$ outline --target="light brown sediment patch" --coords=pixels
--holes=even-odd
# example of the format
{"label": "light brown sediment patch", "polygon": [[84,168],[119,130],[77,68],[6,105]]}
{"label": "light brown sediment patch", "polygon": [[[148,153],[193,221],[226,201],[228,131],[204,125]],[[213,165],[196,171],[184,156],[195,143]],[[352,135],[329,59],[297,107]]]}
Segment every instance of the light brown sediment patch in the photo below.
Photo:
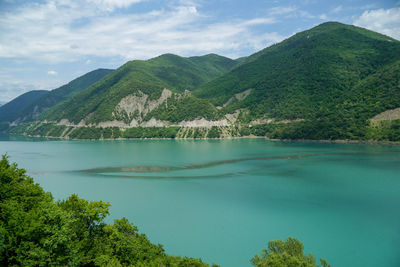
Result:
{"label": "light brown sediment patch", "polygon": [[106,121],[95,124],[91,123],[92,124],[82,124],[84,123],[75,124],[70,122],[66,119],[63,119],[58,122],[44,122],[47,123],[53,123],[57,125],[61,125],[73,127],[94,127],[99,128],[114,127],[118,127],[122,129],[137,127],[174,127],[174,126],[190,128],[210,128],[214,126],[221,127],[226,126],[230,126],[230,122],[226,118],[221,120],[215,121],[211,121],[201,118],[195,120],[187,121],[183,121],[176,124],[171,123],[167,121],[158,120],[152,117],[149,121],[140,122],[133,118],[129,125],[122,121],[116,120],[110,121]]}
{"label": "light brown sediment patch", "polygon": [[112,120],[114,121],[107,121],[98,123],[95,127],[100,127],[104,128],[109,127],[115,127],[126,128],[130,126],[131,125],[128,125],[122,121]]}
{"label": "light brown sediment patch", "polygon": [[210,128],[214,126],[220,126],[218,127],[224,126],[228,126],[230,125],[226,118],[224,119],[216,121],[210,121],[203,118],[199,119],[198,119],[190,121],[184,121],[180,122],[177,126],[195,128],[201,127],[206,128]]}
{"label": "light brown sediment patch", "polygon": [[227,120],[231,123],[235,123],[237,121],[238,117],[240,114],[240,109],[236,110],[234,113],[230,114],[226,114],[225,116]]}
{"label": "light brown sediment patch", "polygon": [[379,114],[378,114],[371,119],[371,122],[374,123],[380,121],[386,120],[390,121],[393,120],[400,119],[400,106],[399,108],[391,109],[392,110],[387,110]]}
{"label": "light brown sediment patch", "polygon": [[223,104],[223,107],[225,107],[232,103],[232,102],[237,101],[243,101],[252,91],[252,89],[248,89],[244,91],[236,94],[230,98],[227,102]]}
{"label": "light brown sediment patch", "polygon": [[152,118],[148,121],[143,122],[139,125],[142,127],[163,127],[168,126],[168,123],[164,121],[158,120],[154,118]]}
{"label": "light brown sediment patch", "polygon": [[275,119],[271,118],[272,119],[261,119],[255,120],[250,123],[250,125],[267,124],[273,123],[274,124],[284,124],[298,122],[304,121],[304,119],[300,118],[292,119],[288,119],[277,121]]}

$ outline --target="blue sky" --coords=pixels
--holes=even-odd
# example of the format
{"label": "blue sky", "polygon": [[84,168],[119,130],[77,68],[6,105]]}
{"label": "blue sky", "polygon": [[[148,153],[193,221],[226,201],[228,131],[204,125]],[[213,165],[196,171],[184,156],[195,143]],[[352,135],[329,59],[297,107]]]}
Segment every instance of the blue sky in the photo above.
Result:
{"label": "blue sky", "polygon": [[279,42],[297,32],[305,30],[327,21],[337,21],[367,28],[400,39],[400,0],[347,0],[327,1],[305,0],[298,1],[256,0],[188,0],[165,1],[157,0],[48,0],[36,1],[0,0],[0,102],[7,101],[27,91],[41,89],[47,90],[56,88],[87,72],[99,68],[116,68],[131,59],[148,59],[164,53],[172,53],[184,56],[191,56],[215,53],[233,58],[249,55],[272,44]]}

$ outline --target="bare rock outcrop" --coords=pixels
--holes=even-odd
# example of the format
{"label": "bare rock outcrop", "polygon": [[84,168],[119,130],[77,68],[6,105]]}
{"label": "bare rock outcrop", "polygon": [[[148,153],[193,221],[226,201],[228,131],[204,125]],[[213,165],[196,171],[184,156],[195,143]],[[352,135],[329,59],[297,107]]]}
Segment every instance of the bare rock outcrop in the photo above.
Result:
{"label": "bare rock outcrop", "polygon": [[134,120],[141,121],[145,115],[158,107],[162,104],[166,102],[168,98],[172,97],[173,93],[168,89],[164,88],[159,98],[154,100],[150,100],[148,95],[139,90],[136,94],[132,94],[125,97],[121,99],[121,100],[117,105],[113,114],[115,118],[124,118],[124,120],[130,122]]}
{"label": "bare rock outcrop", "polygon": [[227,102],[223,104],[223,107],[225,107],[235,101],[242,101],[248,96],[249,96],[252,91],[252,89],[248,89],[240,93],[238,93],[231,97]]}
{"label": "bare rock outcrop", "polygon": [[388,110],[381,113],[375,116],[371,119],[371,122],[376,122],[385,120],[389,120],[389,121],[393,120],[400,119],[400,106],[399,108]]}
{"label": "bare rock outcrop", "polygon": [[230,125],[226,118],[224,119],[216,121],[209,121],[203,118],[194,120],[190,121],[183,121],[178,124],[178,126],[184,127],[197,128],[201,127],[202,128],[210,128],[214,126],[218,126],[220,127],[224,126],[228,126]]}

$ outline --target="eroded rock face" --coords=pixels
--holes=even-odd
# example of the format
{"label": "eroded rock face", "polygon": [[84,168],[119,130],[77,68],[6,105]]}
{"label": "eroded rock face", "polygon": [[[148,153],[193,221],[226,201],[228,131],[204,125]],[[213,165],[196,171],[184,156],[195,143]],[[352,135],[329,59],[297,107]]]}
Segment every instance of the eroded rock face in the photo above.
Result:
{"label": "eroded rock face", "polygon": [[200,127],[205,128],[210,128],[214,126],[228,126],[230,125],[227,120],[228,119],[225,119],[217,121],[209,121],[203,118],[199,119],[190,121],[183,121],[178,124],[178,126],[185,127],[196,128]]}
{"label": "eroded rock face", "polygon": [[126,113],[129,117],[133,116],[136,111],[138,111],[141,115],[145,109],[145,106],[147,102],[148,96],[149,95],[144,94],[140,91],[138,91],[137,95],[129,95],[121,99],[121,100],[115,108],[115,113],[118,114],[122,114]]}
{"label": "eroded rock face", "polygon": [[121,100],[115,108],[114,115],[115,119],[123,118],[125,122],[129,122],[130,125],[133,120],[141,121],[145,115],[158,107],[165,102],[168,98],[172,97],[173,93],[168,89],[164,88],[159,98],[155,100],[149,100],[149,95],[145,94],[139,90],[138,93],[126,96]]}
{"label": "eroded rock face", "polygon": [[99,128],[116,127],[121,129],[121,130],[134,127],[165,127],[174,126],[190,128],[206,128],[208,129],[214,126],[221,127],[229,126],[236,121],[239,111],[233,114],[229,114],[223,119],[216,121],[210,121],[203,118],[199,118],[189,121],[185,121],[175,124],[168,121],[164,121],[153,118],[144,120],[146,115],[160,106],[161,105],[168,105],[168,99],[178,99],[182,97],[190,97],[191,95],[189,91],[187,91],[183,94],[174,93],[169,90],[164,88],[159,98],[158,99],[150,100],[148,95],[139,90],[137,93],[126,96],[122,99],[115,108],[113,113],[114,119],[110,121],[105,121],[97,123],[86,123],[92,114],[89,115],[77,124],[73,123],[64,118],[55,124],[73,127],[95,127]]}
{"label": "eroded rock face", "polygon": [[226,119],[231,123],[235,123],[237,121],[238,117],[240,114],[240,110],[236,110],[234,113],[228,114],[225,115]]}
{"label": "eroded rock face", "polygon": [[[130,126],[121,121],[113,120],[115,121],[109,121],[101,122],[96,125],[96,127],[100,127],[104,128],[109,127],[113,127],[126,128]],[[133,125],[130,127],[134,127],[138,126],[138,123],[134,120],[132,120],[137,123],[135,124],[134,122]]]}
{"label": "eroded rock face", "polygon": [[399,108],[388,110],[379,114],[375,116],[371,119],[371,122],[374,122],[386,120],[393,120],[400,119],[400,106]]}
{"label": "eroded rock face", "polygon": [[304,119],[300,118],[296,118],[298,119],[292,119],[278,120],[280,121],[273,119],[258,119],[251,122],[250,125],[267,124],[273,123],[274,124],[286,124],[291,123],[304,121]]}
{"label": "eroded rock face", "polygon": [[223,103],[223,107],[225,107],[235,101],[243,101],[252,91],[252,89],[248,89],[240,93],[238,93],[233,96],[224,104]]}
{"label": "eroded rock face", "polygon": [[158,120],[154,118],[152,118],[148,121],[144,122],[139,126],[144,127],[164,127],[168,126],[168,123],[164,121]]}

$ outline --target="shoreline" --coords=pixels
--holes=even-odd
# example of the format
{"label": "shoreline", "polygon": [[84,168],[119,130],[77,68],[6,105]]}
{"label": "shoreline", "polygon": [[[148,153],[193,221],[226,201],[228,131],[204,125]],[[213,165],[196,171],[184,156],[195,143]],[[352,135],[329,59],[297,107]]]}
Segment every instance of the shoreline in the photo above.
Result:
{"label": "shoreline", "polygon": [[400,146],[400,141],[385,141],[365,140],[356,140],[346,139],[328,140],[324,140],[304,139],[272,139],[266,138],[266,139],[271,141],[288,142],[301,142],[320,143],[324,143],[345,144],[358,144],[379,145],[387,145]]}
{"label": "shoreline", "polygon": [[152,138],[113,138],[91,139],[75,139],[59,137],[43,136],[17,135],[13,134],[9,134],[9,136],[21,136],[31,138],[40,138],[58,140],[83,141],[108,141],[139,140],[208,140],[241,139],[263,139],[274,142],[298,142],[321,143],[348,144],[360,144],[377,145],[381,145],[400,146],[400,142],[392,141],[385,141],[363,140],[340,139],[334,140],[325,140],[303,139],[272,139],[267,137],[261,136],[252,136],[254,135],[246,136],[237,136],[217,138],[192,138],[194,137],[186,138],[162,138],[158,137]]}
{"label": "shoreline", "polygon": [[139,138],[112,138],[90,139],[84,139],[68,138],[60,137],[46,136],[42,136],[34,135],[36,136],[29,135],[11,134],[7,134],[10,136],[18,136],[30,138],[56,139],[60,140],[81,141],[112,141],[117,140],[115,141],[132,140],[218,140],[243,139],[264,139],[272,141],[276,141],[262,136],[235,136],[231,137],[213,138],[206,138],[208,137],[200,138],[195,138],[191,137],[185,138],[169,138],[165,137],[165,138],[161,137]]}

